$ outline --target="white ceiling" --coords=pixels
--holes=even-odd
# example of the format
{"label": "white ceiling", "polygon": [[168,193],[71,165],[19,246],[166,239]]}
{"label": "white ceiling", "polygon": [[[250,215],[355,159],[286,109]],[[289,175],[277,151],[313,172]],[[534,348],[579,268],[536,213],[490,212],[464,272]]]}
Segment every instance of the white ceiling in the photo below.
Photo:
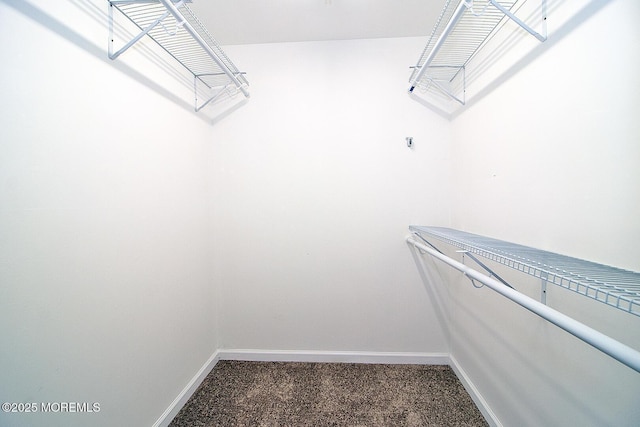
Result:
{"label": "white ceiling", "polygon": [[428,36],[446,0],[194,0],[190,7],[221,46],[224,45],[349,39],[419,36]]}

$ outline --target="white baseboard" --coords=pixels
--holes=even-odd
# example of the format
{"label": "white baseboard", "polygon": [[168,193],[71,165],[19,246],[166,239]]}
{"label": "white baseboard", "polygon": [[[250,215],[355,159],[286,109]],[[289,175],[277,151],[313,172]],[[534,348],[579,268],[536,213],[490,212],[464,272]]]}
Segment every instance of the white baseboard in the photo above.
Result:
{"label": "white baseboard", "polygon": [[368,363],[391,364],[436,364],[449,365],[449,355],[445,353],[394,352],[366,352],[332,351],[267,350],[245,349],[224,349],[219,351],[220,360],[268,361],[287,362],[315,362],[338,363]]}
{"label": "white baseboard", "polygon": [[466,373],[460,366],[453,356],[449,356],[449,364],[454,371],[466,390],[469,394],[489,425],[493,427],[504,427],[501,423]]}
{"label": "white baseboard", "polygon": [[153,427],[167,427],[173,419],[178,413],[211,371],[220,359],[219,355],[219,351],[215,351],[212,355],[174,400],[153,425]]}

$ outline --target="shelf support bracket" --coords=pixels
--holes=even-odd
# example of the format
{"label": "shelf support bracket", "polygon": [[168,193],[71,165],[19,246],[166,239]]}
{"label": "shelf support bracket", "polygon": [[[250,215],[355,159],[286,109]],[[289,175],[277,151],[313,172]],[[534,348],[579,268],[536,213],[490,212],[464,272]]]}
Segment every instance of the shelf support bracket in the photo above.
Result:
{"label": "shelf support bracket", "polygon": [[[463,260],[465,254],[491,275],[489,276],[492,277],[499,281],[506,286],[512,289],[514,289],[512,286],[482,262],[470,252],[467,250],[460,250],[456,252],[463,254]],[[418,238],[442,255],[444,255],[438,248],[418,233],[413,233],[413,236]]]}
{"label": "shelf support bracket", "polygon": [[211,102],[215,100],[219,96],[228,88],[228,85],[220,89],[212,96],[200,105],[198,105],[197,95],[196,94],[195,105],[195,111],[198,112],[207,105]]}
{"label": "shelf support bracket", "polygon": [[210,97],[200,105],[198,105],[198,92],[197,83],[200,79],[201,75],[196,75],[198,76],[194,76],[194,91],[195,101],[194,99],[195,107],[195,111],[198,112],[207,105],[219,97],[222,93],[228,89],[229,85],[224,86],[217,91]]}
{"label": "shelf support bracket", "polygon": [[503,6],[496,0],[489,0],[491,4],[499,10],[526,31],[532,35],[537,39],[542,42],[546,41],[547,37],[546,32],[546,0],[542,0],[542,21],[543,31],[544,35],[537,32],[514,14]]}
{"label": "shelf support bracket", "polygon": [[486,265],[483,263],[476,257],[468,251],[464,250],[465,251],[459,251],[466,255],[470,258],[486,271],[489,275],[497,280],[506,286],[514,290],[513,286],[512,286],[498,275]]}
{"label": "shelf support bracket", "polygon": [[[451,91],[441,84],[435,80],[431,78],[427,78],[429,83],[436,87],[438,89],[447,96],[456,101],[462,105],[465,105],[466,101],[467,100],[464,98],[465,92],[463,89],[463,99],[461,99],[454,95]],[[462,69],[464,74],[464,66]]]}
{"label": "shelf support bracket", "polygon": [[546,298],[547,300],[547,285],[548,273],[546,272],[541,272],[541,303],[547,305]]}
{"label": "shelf support bracket", "polygon": [[110,59],[114,60],[136,43],[143,37],[170,15],[169,11],[166,12],[148,26],[146,28],[127,43],[119,50],[113,54],[114,33],[113,28],[113,6],[114,5],[110,4],[109,11],[109,28],[110,32],[109,41],[109,51],[108,55]]}

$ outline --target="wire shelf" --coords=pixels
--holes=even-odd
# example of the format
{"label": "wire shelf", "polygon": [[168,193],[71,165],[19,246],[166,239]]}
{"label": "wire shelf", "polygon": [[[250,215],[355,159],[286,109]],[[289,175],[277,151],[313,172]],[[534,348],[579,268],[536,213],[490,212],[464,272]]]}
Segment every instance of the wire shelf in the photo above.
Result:
{"label": "wire shelf", "polygon": [[[446,0],[444,7],[431,33],[427,44],[413,69],[410,79],[411,84],[410,93],[417,87],[425,91],[438,91],[461,104],[465,104],[465,81],[464,70],[471,60],[485,45],[505,18],[511,18],[527,31],[542,41],[547,37],[537,33],[515,15],[516,10],[527,0]],[[545,0],[541,0],[543,19],[546,12],[544,5]]]}
{"label": "wire shelf", "polygon": [[448,228],[421,226],[410,226],[409,229],[423,238],[431,237],[461,249],[554,284],[640,317],[640,273],[609,266],[512,243]]}
{"label": "wire shelf", "polygon": [[[145,35],[150,38],[194,76],[194,90],[199,84],[211,90],[233,87],[248,97],[248,82],[243,74],[237,68],[188,6],[185,1],[169,0],[111,0],[110,5],[116,9],[137,27],[142,32],[118,51],[112,54],[113,47],[110,45],[110,57],[114,59]],[[211,101],[210,99],[199,106],[196,98],[196,111]]]}

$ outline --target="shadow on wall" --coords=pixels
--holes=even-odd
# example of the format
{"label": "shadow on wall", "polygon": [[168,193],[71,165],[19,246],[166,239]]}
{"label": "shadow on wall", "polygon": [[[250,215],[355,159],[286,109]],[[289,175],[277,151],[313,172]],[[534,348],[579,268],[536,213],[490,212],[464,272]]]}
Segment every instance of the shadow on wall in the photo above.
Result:
{"label": "shadow on wall", "polygon": [[[542,332],[548,329],[552,336],[556,332],[562,335],[561,331],[554,331],[555,326],[547,323],[521,307],[511,306],[511,302],[488,290],[474,289],[468,278],[452,269],[440,272],[440,264],[446,269],[450,268],[412,245],[407,243],[425,288],[434,303],[434,307],[447,335],[450,355],[470,383],[469,393],[485,405],[487,412],[493,414],[493,407],[509,406],[518,410],[523,419],[535,419],[545,425],[551,425],[557,422],[558,414],[537,410],[534,402],[543,403],[547,399],[563,402],[566,413],[583,413],[596,425],[606,425],[608,421],[587,401],[564,381],[571,376],[555,375],[547,363],[553,352],[546,347],[540,346],[540,351],[545,357],[538,357],[512,341],[510,334],[529,336],[530,343],[545,342],[547,336]],[[596,373],[577,362],[573,367],[577,375],[592,378],[591,383],[616,387]],[[501,403],[486,401],[484,395],[494,395],[499,390]],[[528,325],[526,330],[508,330],[524,322]],[[467,298],[460,299],[451,294],[450,289],[457,295],[475,293]],[[490,377],[490,381],[477,377],[480,371],[482,376]],[[535,378],[533,384],[525,378]],[[541,389],[545,398],[539,399]],[[463,325],[473,325],[471,330]],[[507,318],[509,325],[502,323]],[[485,292],[482,296],[476,292]]]}
{"label": "shadow on wall", "polygon": [[[545,399],[563,403],[563,413],[581,414],[593,421],[593,425],[607,425],[608,420],[594,410],[594,406],[573,389],[562,376],[553,375],[551,370],[531,359],[531,354],[511,342],[507,334],[502,333],[488,320],[492,313],[472,305],[467,305],[454,300],[451,308],[464,323],[473,323],[476,331],[472,334],[464,328],[456,328],[456,341],[465,343],[464,353],[457,357],[474,366],[463,366],[470,372],[482,371],[491,373],[492,384],[486,387],[494,387],[500,390],[502,405],[510,406],[518,409],[523,419],[536,419],[542,425],[552,425],[558,422],[558,413],[537,410],[535,403],[545,405]],[[584,367],[582,371],[586,377],[592,376],[593,372]],[[510,369],[505,370],[505,360],[509,361]],[[535,382],[526,380],[523,378],[536,378]],[[597,383],[599,379],[595,375],[592,382]],[[468,283],[463,283],[462,286],[473,286]],[[545,397],[540,399],[541,389]],[[526,317],[529,313],[518,313]],[[553,328],[553,325],[542,325],[546,327]],[[534,322],[543,322],[535,318]],[[581,370],[579,364],[575,370]],[[501,298],[497,294],[494,298]]]}
{"label": "shadow on wall", "polygon": [[[445,334],[447,345],[447,351],[450,352],[451,333],[450,328],[451,320],[447,309],[449,297],[446,293],[445,281],[440,274],[438,269],[433,261],[428,265],[424,254],[416,247],[407,242],[406,244],[410,251],[417,268],[424,287],[434,305],[433,309],[436,315],[441,327]],[[437,291],[438,287],[444,289],[444,295]]]}
{"label": "shadow on wall", "polygon": [[[610,0],[592,0],[553,31],[544,42],[537,43],[530,51],[507,67],[492,80],[487,75],[509,50],[513,50],[518,41],[526,37],[532,37],[523,30],[515,31],[510,34],[495,47],[495,51],[483,59],[479,63],[473,73],[465,78],[467,87],[475,81],[484,79],[479,89],[468,97],[463,106],[450,99],[447,104],[442,100],[427,98],[414,92],[408,93],[412,99],[449,120],[453,120],[467,109],[480,101],[520,71],[529,65],[545,52],[563,39],[582,24],[612,1]],[[547,0],[548,11],[547,15],[552,19],[554,10],[558,8],[568,0]]]}
{"label": "shadow on wall", "polygon": [[[97,45],[85,36],[39,8],[27,2],[20,0],[0,0],[33,21],[49,29],[89,54],[130,77],[186,111],[196,114],[194,105],[187,101],[176,92],[168,89],[123,61],[109,59],[107,49],[107,35],[109,20],[106,6],[103,10],[90,1],[86,0],[72,0],[68,2],[81,11],[98,26],[105,29],[105,41],[103,47]],[[194,91],[193,80],[184,73],[181,66],[169,57],[165,57],[140,43],[135,50],[156,66],[179,86],[189,91]],[[210,110],[214,112],[201,112],[196,115],[211,125],[220,121],[249,101],[243,97],[240,101],[228,102],[223,105],[219,102]]]}

